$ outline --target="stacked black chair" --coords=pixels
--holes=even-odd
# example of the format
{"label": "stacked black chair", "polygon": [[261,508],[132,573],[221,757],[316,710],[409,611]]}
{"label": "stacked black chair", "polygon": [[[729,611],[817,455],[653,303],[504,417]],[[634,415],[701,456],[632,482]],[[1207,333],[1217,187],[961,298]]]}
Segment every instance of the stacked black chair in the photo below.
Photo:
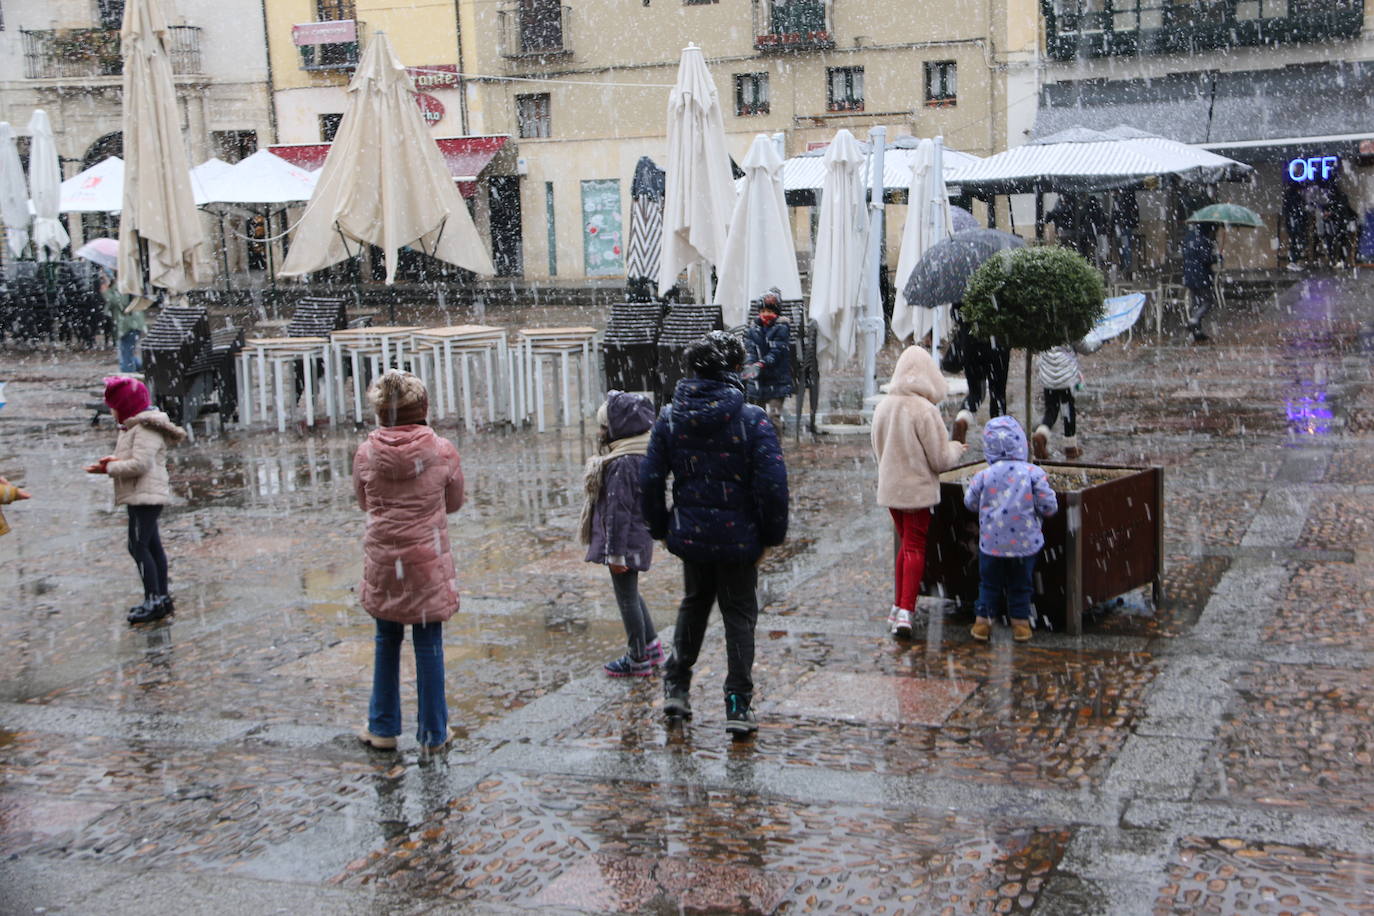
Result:
{"label": "stacked black chair", "polygon": [[346,309],[346,297],[305,297],[299,301],[287,326],[286,337],[328,337],[332,331],[345,329],[349,326]]}
{"label": "stacked black chair", "polygon": [[724,329],[722,310],[719,304],[670,304],[657,340],[657,353],[658,357],[656,394],[659,405],[671,402],[676,383],[688,374],[684,350],[692,343],[711,331]]}
{"label": "stacked black chair", "polygon": [[203,406],[212,403],[214,384],[211,370],[207,367],[193,375],[192,370],[202,352],[213,347],[207,308],[194,306],[164,306],[143,339],[142,344],[145,379],[155,400],[175,423],[197,419]]}
{"label": "stacked black chair", "polygon": [[659,331],[663,320],[663,305],[655,302],[612,303],[603,337],[603,352],[606,390],[657,392],[658,344]]}
{"label": "stacked black chair", "polygon": [[226,327],[211,331],[209,346],[201,350],[188,368],[188,374],[193,378],[200,378],[208,375],[213,398],[212,402],[201,403],[198,407],[197,415],[216,410],[222,418],[231,418],[236,422],[238,417],[237,358],[244,345],[244,332],[240,327]]}

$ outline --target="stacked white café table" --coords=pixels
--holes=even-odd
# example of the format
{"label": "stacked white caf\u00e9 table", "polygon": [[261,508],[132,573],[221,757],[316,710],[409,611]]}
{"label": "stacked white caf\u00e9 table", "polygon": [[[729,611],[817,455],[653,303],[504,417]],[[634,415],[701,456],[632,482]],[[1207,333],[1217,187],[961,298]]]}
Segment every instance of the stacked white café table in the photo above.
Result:
{"label": "stacked white caf\u00e9 table", "polygon": [[[576,402],[580,417],[588,412],[591,393],[592,363],[596,353],[596,329],[591,327],[551,327],[547,328],[523,328],[517,331],[517,344],[520,375],[518,413],[524,418],[533,413],[538,431],[545,431],[544,388],[544,363],[551,358],[558,362],[560,372],[561,416],[563,426],[571,424],[573,407]],[[569,396],[572,360],[576,360],[578,395],[575,402]]]}
{"label": "stacked white caf\u00e9 table", "polygon": [[[248,339],[239,354],[239,405],[241,423],[251,424],[254,414],[253,389],[255,379],[257,390],[257,415],[266,421],[274,413],[278,431],[284,433],[288,414],[296,403],[294,378],[292,382],[292,397],[288,403],[285,394],[285,377],[295,373],[298,363],[302,367],[303,403],[307,425],[313,427],[316,421],[314,398],[315,367],[317,359],[323,361],[325,371],[320,383],[325,395],[326,414],[332,418],[335,414],[334,385],[330,356],[330,339],[323,337],[269,337]],[[269,375],[273,377],[273,398],[268,397]]]}
{"label": "stacked white caf\u00e9 table", "polygon": [[[343,363],[346,357],[350,362],[355,423],[362,425],[366,422],[363,400],[362,373],[363,361],[369,363],[372,378],[389,368],[402,368],[406,366],[407,352],[413,333],[424,330],[414,326],[376,326],[338,330],[330,334],[329,343],[336,372],[332,374],[339,388],[339,405],[345,400]],[[344,413],[340,405],[339,414]]]}
{"label": "stacked white caf\u00e9 table", "polygon": [[480,325],[459,325],[416,330],[410,337],[409,360],[430,391],[435,416],[444,418],[457,413],[460,390],[463,422],[466,430],[475,429],[473,369],[479,368],[484,382],[480,389],[484,399],[488,422],[496,423],[499,411],[515,423],[515,374],[512,370],[506,332],[503,328]]}

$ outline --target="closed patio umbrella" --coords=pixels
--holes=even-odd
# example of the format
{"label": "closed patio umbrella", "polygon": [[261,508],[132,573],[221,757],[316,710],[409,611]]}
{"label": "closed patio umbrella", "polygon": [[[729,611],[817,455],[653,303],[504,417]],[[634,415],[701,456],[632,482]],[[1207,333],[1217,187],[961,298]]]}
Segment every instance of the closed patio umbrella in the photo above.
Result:
{"label": "closed patio umbrella", "polygon": [[940,332],[949,324],[949,308],[945,306],[935,310],[915,308],[908,302],[905,292],[906,280],[927,250],[953,233],[953,220],[943,178],[943,141],[922,139],[913,164],[907,211],[896,270],[896,295],[891,324],[893,334],[901,341],[911,336],[918,342],[929,331],[934,331],[931,348],[938,349]]}
{"label": "closed patio umbrella", "polygon": [[812,282],[809,317],[817,322],[819,355],[831,369],[841,366],[853,358],[860,295],[863,287],[863,266],[867,227],[865,191],[864,187],[865,157],[850,131],[841,128],[825,151],[826,169],[812,269]]}
{"label": "closed patio umbrella", "polygon": [[290,249],[279,276],[299,276],[321,269],[358,253],[363,243],[383,249],[387,284],[394,283],[398,250],[408,245],[438,259],[487,276],[496,272],[454,182],[413,98],[414,86],[383,32],[378,32],[369,44],[348,87],[349,101],[336,137],[325,160],[312,198],[293,234]]}
{"label": "closed patio umbrella", "polygon": [[746,321],[749,302],[760,297],[773,286],[779,288],[783,300],[801,299],[801,289],[793,239],[781,179],[782,160],[772,140],[766,134],[758,134],[742,164],[745,174],[730,222],[724,256],[719,269],[715,298],[722,306],[726,326],[739,326]]}
{"label": "closed patio umbrella", "polygon": [[723,259],[728,225],[735,198],[730,158],[726,148],[723,122],[717,91],[700,48],[693,44],[682,51],[676,85],[670,94],[667,118],[668,149],[663,241],[658,282],[660,296],[674,285],[680,272],[687,266],[702,261],[715,266]]}
{"label": "closed patio umbrella", "polygon": [[665,185],[665,173],[649,157],[643,156],[637,163],[631,186],[631,210],[626,265],[627,287],[633,295],[650,296],[657,282],[662,244]]}
{"label": "closed patio umbrella", "polygon": [[27,245],[31,218],[28,207],[28,195],[13,129],[7,122],[0,122],[0,219],[5,229],[8,248],[13,257],[19,257]]}
{"label": "closed patio umbrella", "polygon": [[45,111],[37,108],[33,113],[28,125],[31,137],[29,169],[29,187],[34,209],[32,228],[32,239],[36,250],[46,252],[47,260],[58,254],[68,243],[69,237],[59,218],[61,175],[59,159],[51,123]]}
{"label": "closed patio umbrella", "polygon": [[150,286],[179,293],[196,285],[195,265],[196,251],[203,239],[200,217],[195,208],[168,48],[169,32],[160,0],[130,0],[125,9],[121,40],[123,59],[123,103],[124,181],[119,240],[120,267],[118,281],[120,292],[147,296]]}

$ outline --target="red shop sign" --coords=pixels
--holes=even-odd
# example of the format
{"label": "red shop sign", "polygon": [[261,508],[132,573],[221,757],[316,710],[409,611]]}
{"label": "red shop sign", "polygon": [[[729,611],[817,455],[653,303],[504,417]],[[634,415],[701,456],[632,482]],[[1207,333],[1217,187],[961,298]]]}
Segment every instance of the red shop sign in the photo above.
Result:
{"label": "red shop sign", "polygon": [[445,111],[443,104],[436,98],[430,95],[422,93],[415,93],[415,100],[426,123],[432,128],[443,118]]}

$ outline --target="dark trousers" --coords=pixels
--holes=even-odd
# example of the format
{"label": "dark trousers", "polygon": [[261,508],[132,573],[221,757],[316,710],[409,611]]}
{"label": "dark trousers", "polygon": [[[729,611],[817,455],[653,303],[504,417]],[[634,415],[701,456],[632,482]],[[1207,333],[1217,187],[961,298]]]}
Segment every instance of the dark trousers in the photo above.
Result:
{"label": "dark trousers", "polygon": [[753,693],[752,670],[755,647],[754,632],[758,616],[757,593],[757,569],[753,563],[696,563],[683,560],[684,596],[680,605],[674,633],[674,654],[665,667],[665,684],[686,691],[690,686],[693,667],[697,661],[713,604],[719,603],[725,634],[727,661],[727,673],[724,686],[725,695],[737,694],[750,701]]}
{"label": "dark trousers", "polygon": [[168,574],[167,561],[160,539],[158,520],[162,509],[161,505],[128,505],[128,550],[135,562],[143,583],[145,599],[168,594]]}
{"label": "dark trousers", "polygon": [[1189,297],[1192,308],[1187,323],[1189,330],[1200,331],[1203,318],[1216,306],[1216,295],[1214,287],[1210,285],[1197,288],[1189,288]]}
{"label": "dark trousers", "polygon": [[995,556],[979,551],[979,593],[974,612],[978,617],[992,619],[1006,613],[1013,619],[1029,620],[1031,616],[1031,600],[1033,593],[1033,573],[1036,556],[1018,557]]}
{"label": "dark trousers", "polygon": [[1076,409],[1075,400],[1071,389],[1058,389],[1044,388],[1043,392],[1044,396],[1044,412],[1040,424],[1052,430],[1058,419],[1060,407],[1064,408],[1064,434],[1068,437],[1076,436]]}
{"label": "dark trousers", "polygon": [[1009,370],[1010,350],[996,348],[977,340],[974,347],[966,353],[965,374],[968,385],[968,392],[964,402],[964,408],[973,414],[977,413],[984,396],[986,383],[989,396],[989,417],[997,417],[1006,414],[1006,388]]}
{"label": "dark trousers", "polygon": [[623,573],[610,573],[613,589],[626,633],[630,656],[637,661],[644,660],[646,647],[658,639],[655,628],[638,587],[638,570],[629,569]]}

